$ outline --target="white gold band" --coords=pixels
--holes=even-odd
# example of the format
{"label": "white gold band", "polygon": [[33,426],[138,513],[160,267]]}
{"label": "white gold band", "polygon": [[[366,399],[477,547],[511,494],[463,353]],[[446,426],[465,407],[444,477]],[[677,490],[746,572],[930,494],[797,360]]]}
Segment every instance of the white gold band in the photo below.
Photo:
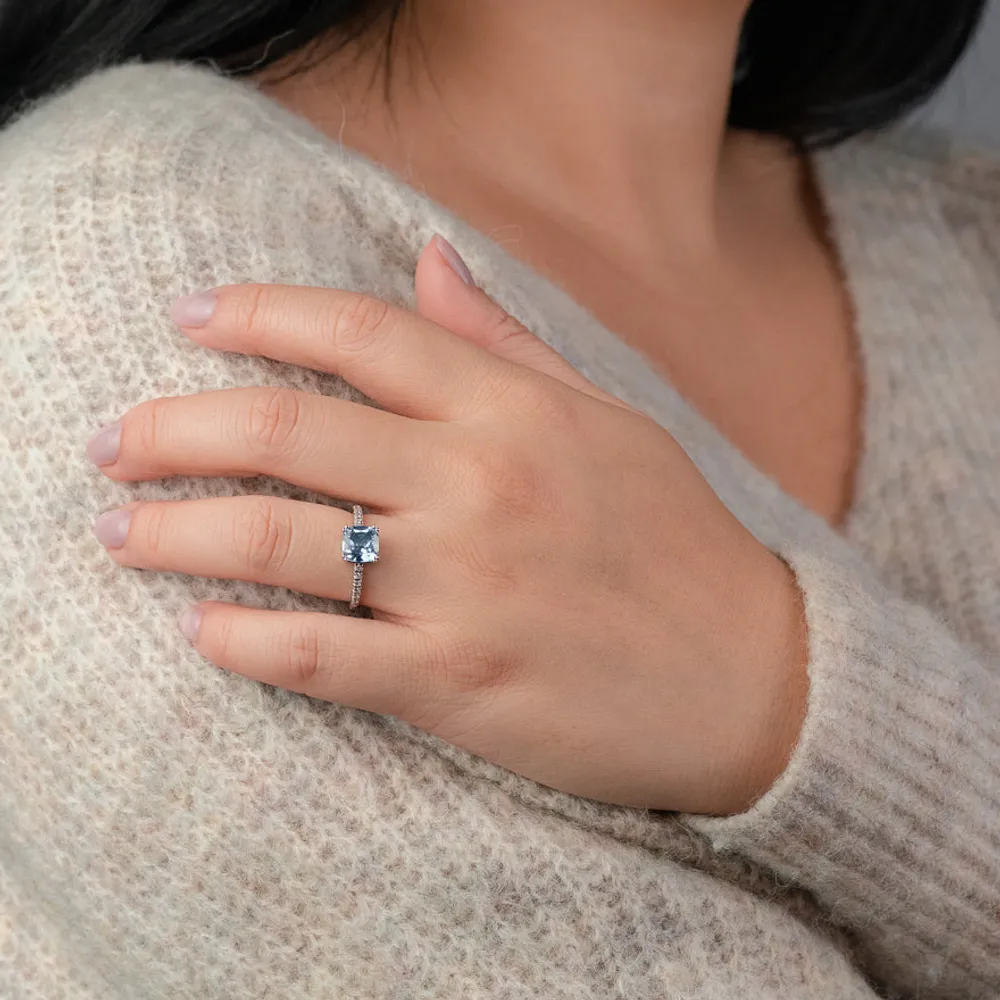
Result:
{"label": "white gold band", "polygon": [[360,604],[363,582],[364,565],[356,562],[353,566],[353,574],[352,591],[350,601],[350,610],[356,610]]}

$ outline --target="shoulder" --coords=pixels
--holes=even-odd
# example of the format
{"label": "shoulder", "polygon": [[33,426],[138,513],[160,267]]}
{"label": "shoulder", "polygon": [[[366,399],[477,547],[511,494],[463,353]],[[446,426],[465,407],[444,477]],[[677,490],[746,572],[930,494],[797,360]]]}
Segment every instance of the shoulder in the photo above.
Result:
{"label": "shoulder", "polygon": [[[346,151],[251,89],[203,71],[173,66],[129,66],[101,73],[39,105],[0,133],[0,454],[18,457],[0,478],[0,537],[16,538],[28,521],[46,525],[46,533],[68,557],[45,568],[52,548],[32,550],[22,568],[29,580],[48,585],[75,558],[92,568],[91,554],[80,547],[93,511],[135,499],[169,498],[183,488],[176,484],[114,484],[94,474],[82,451],[90,433],[146,399],[266,384],[343,396],[353,394],[338,378],[253,357],[198,349],[169,320],[170,305],[179,296],[219,285],[252,281],[352,288],[400,301],[410,296],[424,216],[388,174]],[[209,490],[207,484],[185,482],[183,492]]]}
{"label": "shoulder", "polygon": [[421,240],[418,197],[376,165],[342,147],[246,85],[188,65],[133,65],[106,70],[35,106],[0,133],[0,243],[16,263],[19,280],[50,288],[53,267],[82,272],[120,289],[140,289],[175,278],[199,285],[250,280],[326,284],[349,279],[364,284],[387,258],[399,261],[401,245]]}
{"label": "shoulder", "polygon": [[915,127],[911,126],[893,130],[873,141],[883,149],[883,156],[892,161],[898,170],[905,171],[944,194],[967,199],[980,198],[1000,204],[1000,151],[967,139],[958,138],[940,129]]}
{"label": "shoulder", "polygon": [[[295,161],[303,186],[320,171],[328,178],[337,177],[348,190],[354,181],[366,181],[381,173],[375,165],[325,137],[307,123],[264,96],[250,84],[225,77],[209,69],[173,63],[133,64],[102,70],[29,108],[0,132],[0,177],[8,185],[16,180],[26,183],[32,176],[68,180],[73,170],[90,169],[100,178],[118,179],[141,164],[155,180],[180,184],[217,179],[233,171],[245,179]],[[288,177],[285,185],[295,185],[296,177]]]}
{"label": "shoulder", "polygon": [[[425,241],[426,212],[385,171],[345,150],[253,90],[201,70],[172,66],[129,66],[102,73],[41,104],[0,133],[0,407],[0,452],[38,455],[21,498],[30,506],[44,462],[56,470],[62,456],[76,454],[89,431],[148,398],[257,384],[286,384],[312,391],[346,392],[299,370],[277,370],[260,360],[194,349],[169,320],[170,304],[181,295],[225,284],[260,282],[350,288],[403,304],[413,298],[413,266]],[[73,465],[78,489],[89,468]],[[55,470],[53,482],[71,482]],[[5,526],[0,502],[0,536]]]}
{"label": "shoulder", "polygon": [[1000,313],[1000,153],[958,142],[942,132],[904,127],[868,138],[859,138],[815,157],[829,218],[856,297],[869,303],[869,312],[887,309],[892,300],[897,312],[882,325],[898,323],[903,313],[932,337],[929,327],[936,324],[950,328],[949,351],[957,351],[959,338],[967,339],[970,353],[991,368],[998,337],[997,317]]}
{"label": "shoulder", "polygon": [[948,230],[974,223],[985,230],[992,230],[1000,240],[1000,152],[952,136],[939,129],[906,125],[872,136],[859,138],[819,155],[818,164],[831,186],[856,201],[864,199],[874,214],[923,222],[927,225],[943,224]]}

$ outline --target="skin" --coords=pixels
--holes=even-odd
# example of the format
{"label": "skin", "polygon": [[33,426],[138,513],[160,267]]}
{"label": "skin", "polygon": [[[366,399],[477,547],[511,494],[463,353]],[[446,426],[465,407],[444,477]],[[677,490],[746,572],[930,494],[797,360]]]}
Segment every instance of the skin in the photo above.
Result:
{"label": "skin", "polygon": [[[595,387],[455,272],[436,241],[422,257],[416,277],[421,317],[350,292],[261,286],[219,289],[210,322],[183,331],[204,347],[260,355],[341,375],[387,410],[284,390],[244,389],[149,401],[125,415],[117,432],[117,457],[95,443],[91,451],[111,478],[136,481],[176,475],[271,476],[369,506],[383,541],[383,559],[366,571],[365,598],[377,620],[313,613],[278,613],[208,602],[184,623],[199,652],[218,665],[272,685],[404,719],[474,753],[563,791],[624,805],[712,813],[740,811],[776,779],[794,740],[804,701],[801,613],[792,574],[730,514],[674,439],[658,425]],[[97,534],[120,565],[257,581],[342,600],[350,594],[350,567],[335,575],[346,511],[271,496],[134,504],[98,519]]]}
{"label": "skin", "polygon": [[[383,561],[366,571],[365,599],[376,619],[274,613],[208,603],[185,621],[198,651],[220,666],[295,691],[399,717],[526,776],[565,791],[623,805],[725,815],[743,810],[768,790],[786,766],[802,726],[808,696],[807,637],[800,594],[791,571],[732,517],[669,433],[595,388],[457,274],[451,249],[436,241],[420,259],[416,315],[347,292],[248,287],[219,289],[211,321],[183,331],[205,347],[263,355],[342,374],[388,411],[263,389],[151,401],[123,416],[111,461],[107,433],[90,449],[105,474],[124,481],[179,475],[271,475],[366,505],[383,536]],[[640,0],[587,4],[562,0],[479,0],[475,5],[426,0],[401,25],[400,78],[391,113],[370,83],[373,54],[362,49],[283,84],[263,82],[273,97],[396,171],[488,233],[515,224],[520,237],[507,248],[557,281],[645,355],[753,461],[836,525],[849,508],[860,402],[849,309],[805,164],[776,142],[726,133],[725,108],[743,4],[718,0]],[[346,513],[270,497],[134,505],[99,522],[98,534],[121,565],[259,581],[343,600],[350,591],[350,567],[331,582]],[[644,524],[643,533],[607,531],[614,524]]]}
{"label": "skin", "polygon": [[378,49],[361,48],[303,74],[263,84],[268,93],[333,136],[383,163],[554,281],[642,354],[755,464],[834,526],[843,524],[850,506],[860,443],[861,381],[849,302],[808,163],[780,141],[727,130],[725,123],[739,33],[747,2],[743,0],[419,0],[400,24],[391,107],[384,100]]}

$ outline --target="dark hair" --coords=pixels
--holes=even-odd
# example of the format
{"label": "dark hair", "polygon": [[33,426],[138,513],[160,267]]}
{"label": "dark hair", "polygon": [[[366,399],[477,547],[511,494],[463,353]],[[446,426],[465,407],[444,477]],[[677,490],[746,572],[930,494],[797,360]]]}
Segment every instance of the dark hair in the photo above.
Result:
{"label": "dark hair", "polygon": [[[988,0],[754,0],[746,18],[740,60],[735,73],[730,122],[734,127],[780,135],[809,146],[827,145],[890,123],[922,102],[943,82],[969,44]],[[0,0],[0,126],[30,103],[68,85],[97,68],[134,60],[207,62],[234,76],[262,70],[326,37],[346,43],[381,25],[386,27],[389,53],[393,27],[406,0],[29,0]]]}

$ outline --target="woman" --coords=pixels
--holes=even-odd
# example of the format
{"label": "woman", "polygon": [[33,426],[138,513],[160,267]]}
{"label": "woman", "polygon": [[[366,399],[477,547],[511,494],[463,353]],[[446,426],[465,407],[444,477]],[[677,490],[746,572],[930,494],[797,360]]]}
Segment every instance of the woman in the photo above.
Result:
{"label": "woman", "polygon": [[982,8],[978,0],[840,4],[732,0],[350,3],[102,2],[0,13],[8,126],[1,138],[4,497],[3,792],[1,994],[6,997],[993,997],[1000,991],[1000,537],[997,370],[1000,353],[1000,176],[991,162],[947,159],[907,138],[851,138],[892,121],[936,88],[964,49]]}

